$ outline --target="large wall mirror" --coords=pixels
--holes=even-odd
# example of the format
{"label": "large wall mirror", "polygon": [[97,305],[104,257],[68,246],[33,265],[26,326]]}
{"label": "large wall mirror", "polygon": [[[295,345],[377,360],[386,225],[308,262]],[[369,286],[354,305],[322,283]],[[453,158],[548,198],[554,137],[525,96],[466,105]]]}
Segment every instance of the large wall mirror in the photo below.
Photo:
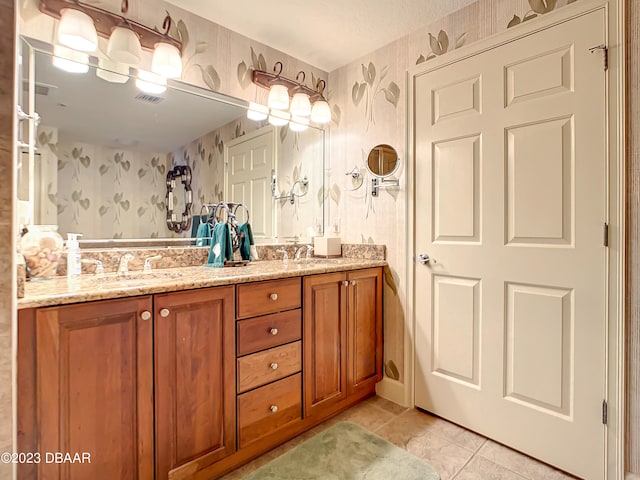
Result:
{"label": "large wall mirror", "polygon": [[[248,102],[178,82],[170,82],[165,91],[142,91],[133,77],[99,68],[97,59],[91,57],[90,65],[79,68],[85,72],[70,73],[75,66],[54,61],[51,46],[34,39],[23,39],[23,100],[33,99],[33,108],[41,118],[34,134],[37,150],[31,154],[31,162],[24,160],[19,181],[20,199],[30,202],[33,224],[56,224],[61,235],[70,232],[83,233],[83,241],[166,239],[167,244],[191,235],[191,230],[177,233],[166,227],[166,174],[178,165],[188,165],[192,172],[193,215],[198,216],[204,205],[224,201],[244,203],[249,208],[255,241],[265,243],[294,240],[307,241],[324,225],[324,131],[311,127],[299,133],[285,127],[273,127],[265,121],[255,122],[247,118]],[[20,159],[27,157],[26,148]]]}

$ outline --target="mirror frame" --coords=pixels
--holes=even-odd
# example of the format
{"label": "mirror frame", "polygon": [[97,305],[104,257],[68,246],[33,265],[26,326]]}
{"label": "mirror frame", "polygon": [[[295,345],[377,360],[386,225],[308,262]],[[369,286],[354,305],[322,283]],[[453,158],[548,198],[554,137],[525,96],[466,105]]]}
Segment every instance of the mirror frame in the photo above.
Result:
{"label": "mirror frame", "polygon": [[[367,158],[366,167],[369,173],[375,177],[383,179],[391,176],[395,174],[399,169],[401,160],[395,148],[389,144],[384,143],[377,145],[370,150]],[[372,154],[377,151],[385,147],[387,147],[394,151],[396,157],[395,162],[394,168],[388,173],[382,174],[375,173],[372,169],[370,165],[370,161]]]}

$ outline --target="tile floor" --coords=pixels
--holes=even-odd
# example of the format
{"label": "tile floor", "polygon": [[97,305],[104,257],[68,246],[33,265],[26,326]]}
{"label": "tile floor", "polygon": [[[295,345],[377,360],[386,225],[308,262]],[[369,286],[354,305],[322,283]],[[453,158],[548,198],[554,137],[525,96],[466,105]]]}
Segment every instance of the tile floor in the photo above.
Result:
{"label": "tile floor", "polygon": [[424,460],[439,472],[441,480],[567,480],[573,477],[456,425],[418,410],[405,408],[379,397],[374,396],[258,458],[246,465],[224,476],[222,480],[238,480],[316,434],[339,421],[350,421],[358,424]]}

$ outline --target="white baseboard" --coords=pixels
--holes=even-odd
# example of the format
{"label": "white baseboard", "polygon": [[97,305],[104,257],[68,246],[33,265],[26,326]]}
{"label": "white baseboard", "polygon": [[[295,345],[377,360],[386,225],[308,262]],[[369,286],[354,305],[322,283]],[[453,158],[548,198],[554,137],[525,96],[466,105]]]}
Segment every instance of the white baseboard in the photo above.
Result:
{"label": "white baseboard", "polygon": [[376,386],[376,393],[377,395],[400,405],[407,407],[413,407],[413,405],[409,405],[406,399],[406,386],[402,383],[387,377],[384,377]]}
{"label": "white baseboard", "polygon": [[631,473],[626,473],[625,480],[640,480],[640,475],[638,475]]}

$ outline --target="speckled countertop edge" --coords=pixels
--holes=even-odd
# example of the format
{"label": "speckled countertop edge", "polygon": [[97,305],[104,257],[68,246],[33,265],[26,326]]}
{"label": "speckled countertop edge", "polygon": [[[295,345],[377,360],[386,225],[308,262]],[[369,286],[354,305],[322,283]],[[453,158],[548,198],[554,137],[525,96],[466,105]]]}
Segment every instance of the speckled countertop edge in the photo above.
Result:
{"label": "speckled countertop edge", "polygon": [[145,295],[259,281],[352,270],[382,266],[386,266],[387,262],[383,260],[367,260],[351,258],[316,260],[310,263],[289,261],[286,265],[281,261],[264,261],[254,262],[244,267],[211,268],[203,266],[196,266],[157,270],[149,275],[143,275],[139,272],[133,272],[129,278],[119,279],[112,275],[107,275],[106,279],[101,280],[92,275],[82,275],[71,280],[61,277],[33,282],[25,282],[25,297],[18,300],[18,309],[60,305],[83,302]]}

